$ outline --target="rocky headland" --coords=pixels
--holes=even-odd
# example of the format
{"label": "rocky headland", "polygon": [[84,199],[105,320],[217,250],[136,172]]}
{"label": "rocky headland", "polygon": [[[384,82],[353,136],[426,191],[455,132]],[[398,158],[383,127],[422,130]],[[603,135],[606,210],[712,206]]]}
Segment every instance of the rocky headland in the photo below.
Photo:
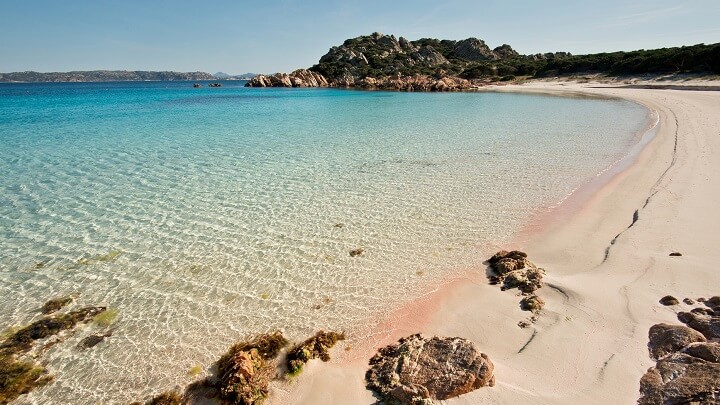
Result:
{"label": "rocky headland", "polygon": [[507,44],[492,48],[479,38],[468,38],[460,41],[423,38],[413,41],[375,32],[370,35],[348,39],[341,45],[332,47],[316,64],[308,69],[300,69],[288,74],[258,75],[246,83],[247,87],[329,87],[415,91],[460,91],[476,89],[491,83],[512,81],[521,78],[536,78],[585,73],[614,75],[692,72],[720,73],[720,44],[621,52],[605,53],[589,55],[573,55],[567,52],[555,52],[521,55]]}

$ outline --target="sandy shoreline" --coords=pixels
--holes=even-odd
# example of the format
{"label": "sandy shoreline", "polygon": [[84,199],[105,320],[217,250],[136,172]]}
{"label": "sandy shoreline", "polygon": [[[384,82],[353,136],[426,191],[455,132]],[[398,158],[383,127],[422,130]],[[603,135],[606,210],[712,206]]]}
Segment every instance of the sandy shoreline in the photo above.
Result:
{"label": "sandy shoreline", "polygon": [[[633,403],[639,396],[639,378],[653,364],[646,349],[648,328],[657,322],[676,322],[675,311],[685,307],[662,307],[657,300],[668,293],[680,298],[718,295],[720,272],[713,267],[720,257],[717,247],[720,238],[714,233],[720,213],[712,207],[720,191],[720,92],[704,91],[616,88],[596,83],[538,82],[523,85],[498,87],[492,91],[583,93],[627,98],[647,106],[659,114],[658,134],[639,154],[634,164],[611,178],[570,217],[544,223],[540,232],[522,240],[522,246],[507,246],[527,251],[531,260],[547,270],[546,286],[538,292],[547,304],[537,324],[524,330],[516,325],[529,314],[520,310],[515,293],[486,284],[484,269],[471,271],[447,284],[423,299],[397,311],[385,324],[392,332],[363,347],[354,348],[343,357],[346,361],[311,362],[303,374],[290,385],[275,386],[271,403],[326,404],[371,404],[376,400],[365,388],[363,379],[373,347],[412,333],[464,337],[473,341],[490,356],[496,367],[497,386],[476,391],[446,402],[451,404],[506,403]],[[684,257],[668,257],[670,251],[681,251]]]}

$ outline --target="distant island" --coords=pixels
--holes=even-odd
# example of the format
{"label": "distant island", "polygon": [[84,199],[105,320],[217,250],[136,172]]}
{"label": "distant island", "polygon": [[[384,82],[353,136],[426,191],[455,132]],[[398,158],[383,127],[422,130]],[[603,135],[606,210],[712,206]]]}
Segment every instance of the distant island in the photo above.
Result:
{"label": "distant island", "polygon": [[80,71],[43,73],[31,71],[7,73],[0,73],[0,82],[100,82],[123,81],[182,81],[215,80],[214,76],[208,73],[203,72],[143,71],[123,71],[98,70],[94,71]]}
{"label": "distant island", "polygon": [[627,75],[680,73],[720,74],[720,43],[636,51],[575,55],[565,52],[557,52],[528,55],[521,55],[506,43],[493,49],[480,39],[470,38],[458,41],[425,38],[413,41],[379,33],[345,40],[342,45],[333,47],[313,66],[308,69],[299,69],[289,74],[257,75],[245,85],[252,87],[346,87],[430,91],[464,90],[479,86],[489,82],[510,81],[520,78],[539,78],[582,74]]}

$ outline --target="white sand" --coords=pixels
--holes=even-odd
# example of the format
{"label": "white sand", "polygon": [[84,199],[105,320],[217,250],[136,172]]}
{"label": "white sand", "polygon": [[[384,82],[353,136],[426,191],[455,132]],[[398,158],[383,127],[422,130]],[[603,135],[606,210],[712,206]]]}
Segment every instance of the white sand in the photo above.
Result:
{"label": "white sand", "polygon": [[[497,386],[478,390],[445,402],[449,404],[634,403],[639,396],[639,379],[652,364],[646,347],[648,328],[658,322],[678,323],[675,313],[689,306],[662,307],[657,300],[666,294],[693,298],[720,295],[720,212],[720,144],[720,92],[607,88],[591,88],[597,84],[537,82],[524,85],[500,87],[498,91],[580,92],[623,97],[639,102],[658,112],[660,120],[657,136],[644,148],[630,168],[616,175],[577,209],[557,215],[529,238],[519,236],[516,248],[527,251],[531,260],[547,270],[546,285],[538,292],[547,304],[536,325],[521,330],[516,323],[530,314],[519,309],[516,293],[488,285],[482,268],[470,272],[468,277],[444,286],[426,300],[399,311],[388,323],[393,331],[362,347],[354,348],[346,355],[341,346],[332,353],[340,359],[325,363],[314,360],[292,384],[273,386],[273,403],[322,404],[370,404],[376,401],[364,385],[364,373],[375,348],[417,331],[427,335],[460,336],[474,341],[494,361]],[[683,257],[668,257],[671,251],[682,251]],[[605,250],[619,233],[604,262]],[[631,226],[634,212],[638,209],[638,220]]]}

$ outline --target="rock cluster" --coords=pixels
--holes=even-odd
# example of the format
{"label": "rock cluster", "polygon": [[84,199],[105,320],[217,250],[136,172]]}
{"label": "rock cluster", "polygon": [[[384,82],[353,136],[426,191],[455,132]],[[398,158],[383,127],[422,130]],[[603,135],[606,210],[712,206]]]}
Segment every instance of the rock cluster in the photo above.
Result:
{"label": "rock cluster", "polygon": [[384,401],[389,404],[430,404],[436,401],[452,398],[485,386],[495,386],[494,366],[486,354],[480,352],[472,342],[458,337],[433,337],[429,338],[416,334],[399,340],[397,344],[381,348],[370,361],[370,368],[365,375],[368,388],[372,390]]}
{"label": "rock cluster", "polygon": [[720,327],[720,297],[713,297],[707,300],[701,299],[696,300],[705,304],[706,308],[695,308],[689,312],[680,312],[677,318],[688,326],[661,324],[650,327],[648,348],[651,358],[657,361],[655,367],[650,368],[640,381],[641,398],[637,401],[640,405],[693,403],[704,404],[713,404],[720,403]]}
{"label": "rock cluster", "polygon": [[252,78],[245,86],[250,87],[328,87],[329,83],[324,76],[318,73],[304,69],[299,69],[289,74],[283,73],[277,73],[269,76],[263,75],[258,75]]}
{"label": "rock cluster", "polygon": [[534,293],[536,290],[542,287],[542,280],[545,273],[544,269],[538,267],[533,263],[527,259],[527,254],[520,251],[509,251],[501,250],[487,260],[487,262],[495,274],[489,278],[492,284],[501,284],[501,288],[504,290],[516,288],[520,290],[523,296],[521,303],[521,309],[535,313],[539,312],[544,305],[544,301]]}

